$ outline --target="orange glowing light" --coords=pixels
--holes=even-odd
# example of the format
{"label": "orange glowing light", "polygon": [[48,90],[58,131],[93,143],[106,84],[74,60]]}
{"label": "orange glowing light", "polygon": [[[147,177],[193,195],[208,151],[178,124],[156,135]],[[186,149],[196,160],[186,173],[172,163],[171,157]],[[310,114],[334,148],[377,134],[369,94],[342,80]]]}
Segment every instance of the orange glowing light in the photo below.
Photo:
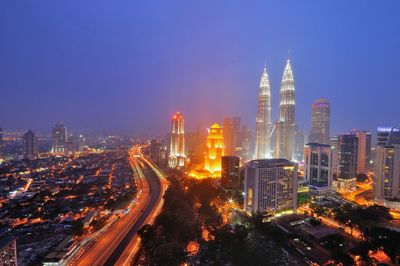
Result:
{"label": "orange glowing light", "polygon": [[221,173],[221,158],[224,154],[224,148],[223,131],[222,127],[215,123],[210,128],[208,132],[207,141],[207,153],[205,157],[205,164],[204,169],[208,171],[211,177],[220,177]]}

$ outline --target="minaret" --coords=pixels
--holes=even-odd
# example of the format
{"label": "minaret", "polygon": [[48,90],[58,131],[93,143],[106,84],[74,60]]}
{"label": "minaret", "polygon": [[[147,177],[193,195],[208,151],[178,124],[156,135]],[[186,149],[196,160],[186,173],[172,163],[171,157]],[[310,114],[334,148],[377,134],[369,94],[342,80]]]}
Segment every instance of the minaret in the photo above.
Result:
{"label": "minaret", "polygon": [[295,131],[296,127],[295,120],[295,91],[293,74],[290,62],[288,59],[283,73],[280,90],[279,120],[276,125],[275,129],[276,133],[275,138],[275,157],[281,158],[285,158],[292,161],[294,155],[295,137]]}
{"label": "minaret", "polygon": [[270,84],[266,68],[265,66],[261,77],[259,94],[258,99],[258,105],[256,123],[256,140],[255,155],[255,159],[261,159],[270,158],[270,144],[271,122],[271,99]]}

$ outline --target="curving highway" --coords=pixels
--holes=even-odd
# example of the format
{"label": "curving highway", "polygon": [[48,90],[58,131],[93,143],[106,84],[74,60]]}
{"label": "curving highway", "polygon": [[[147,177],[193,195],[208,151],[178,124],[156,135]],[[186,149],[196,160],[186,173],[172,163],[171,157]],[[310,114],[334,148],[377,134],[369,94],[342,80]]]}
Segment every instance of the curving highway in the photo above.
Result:
{"label": "curving highway", "polygon": [[144,225],[152,222],[161,210],[163,202],[163,196],[168,185],[166,181],[158,169],[142,155],[140,147],[135,146],[129,153],[130,161],[137,174],[138,194],[136,201],[136,205],[123,217],[116,222],[105,232],[101,235],[93,245],[88,248],[78,260],[77,265],[130,265],[131,261],[135,258],[140,242],[137,232]]}

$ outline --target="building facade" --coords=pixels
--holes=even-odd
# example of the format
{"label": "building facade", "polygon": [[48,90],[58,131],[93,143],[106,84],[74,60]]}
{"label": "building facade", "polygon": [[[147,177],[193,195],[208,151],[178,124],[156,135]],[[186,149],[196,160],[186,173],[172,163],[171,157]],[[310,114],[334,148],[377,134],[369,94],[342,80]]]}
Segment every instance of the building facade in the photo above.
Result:
{"label": "building facade", "polygon": [[356,135],[358,143],[357,160],[357,174],[364,174],[371,170],[371,141],[372,143],[371,133],[366,131],[354,131],[355,136]]}
{"label": "building facade", "polygon": [[357,136],[352,133],[347,133],[343,134],[339,134],[338,137],[338,190],[344,190],[351,189],[355,188],[357,172],[358,154],[358,143]]}
{"label": "building facade", "polygon": [[395,145],[400,144],[400,128],[392,127],[378,127],[377,132],[377,146]]}
{"label": "building facade", "polygon": [[235,147],[235,134],[233,126],[232,119],[230,118],[226,118],[224,119],[223,128],[223,134],[225,150],[225,154],[228,155],[234,155]]}
{"label": "building facade", "polygon": [[52,131],[52,153],[60,153],[64,154],[66,150],[65,148],[67,140],[67,129],[63,123],[58,123],[54,125]]}
{"label": "building facade", "polygon": [[23,135],[23,142],[24,158],[31,160],[35,158],[37,154],[37,142],[35,134],[30,130]]}
{"label": "building facade", "polygon": [[256,120],[255,159],[265,159],[271,157],[270,149],[271,121],[271,95],[269,79],[266,68],[265,67],[261,78],[258,99],[257,115]]}
{"label": "building facade", "polygon": [[330,145],[315,143],[308,143],[304,149],[304,171],[306,181],[309,185],[310,191],[319,194],[323,194],[331,192],[332,188],[333,175],[332,170],[332,151]]}
{"label": "building facade", "polygon": [[374,164],[374,196],[377,201],[389,207],[400,209],[400,129],[393,127],[379,127],[377,130],[376,158]]}
{"label": "building facade", "polygon": [[288,211],[295,211],[297,208],[297,164],[291,162],[285,159],[264,159],[251,161],[245,166],[244,199],[244,207],[246,212],[251,213],[276,213]]}
{"label": "building facade", "polygon": [[329,139],[330,117],[330,105],[327,99],[317,99],[312,105],[311,129],[309,140],[310,142],[324,144],[329,144]]}
{"label": "building facade", "polygon": [[224,147],[223,130],[221,126],[215,123],[208,129],[207,144],[207,149],[205,159],[205,169],[209,172],[211,176],[216,177],[220,177],[221,173],[221,157],[224,156]]}
{"label": "building facade", "polygon": [[240,161],[240,158],[236,156],[222,156],[221,161],[221,186],[225,188],[226,189],[232,189],[239,188],[240,184],[240,169],[239,165]]}
{"label": "building facade", "polygon": [[275,158],[284,158],[290,160],[294,160],[295,142],[295,134],[296,130],[295,117],[295,92],[294,79],[293,72],[291,67],[290,60],[287,61],[283,74],[280,90],[279,120],[275,126],[275,145],[274,154]]}
{"label": "building facade", "polygon": [[400,201],[400,145],[386,145],[384,146],[377,146],[376,151],[375,171],[374,194],[375,198],[379,201],[387,200],[392,201]]}
{"label": "building facade", "polygon": [[186,158],[185,147],[184,124],[184,119],[181,113],[178,112],[173,115],[172,120],[172,126],[170,142],[170,152],[169,157],[168,164],[170,168],[183,167],[185,166]]}

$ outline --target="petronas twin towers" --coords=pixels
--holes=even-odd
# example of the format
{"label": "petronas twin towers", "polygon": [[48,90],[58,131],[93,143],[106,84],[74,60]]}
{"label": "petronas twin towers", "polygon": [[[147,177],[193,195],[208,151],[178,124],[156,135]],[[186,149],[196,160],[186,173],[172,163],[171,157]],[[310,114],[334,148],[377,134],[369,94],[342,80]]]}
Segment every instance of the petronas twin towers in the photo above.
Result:
{"label": "petronas twin towers", "polygon": [[295,121],[295,94],[294,81],[292,69],[288,59],[283,74],[280,91],[279,120],[273,125],[271,121],[271,92],[268,74],[265,67],[261,77],[258,101],[258,105],[256,123],[256,136],[255,159],[278,158],[285,158],[291,161],[294,157],[295,137],[296,126]]}

